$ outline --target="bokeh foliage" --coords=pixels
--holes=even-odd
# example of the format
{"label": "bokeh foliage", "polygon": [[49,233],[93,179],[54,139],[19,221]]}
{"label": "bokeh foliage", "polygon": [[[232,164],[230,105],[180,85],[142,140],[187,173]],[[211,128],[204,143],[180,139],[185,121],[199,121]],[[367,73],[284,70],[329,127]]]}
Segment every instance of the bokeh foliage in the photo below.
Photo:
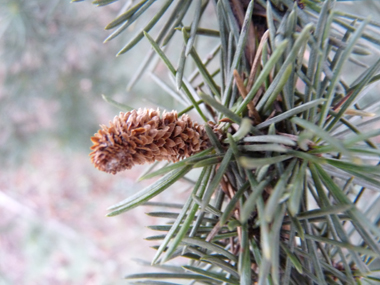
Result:
{"label": "bokeh foliage", "polygon": [[[120,9],[121,5],[103,10],[98,16],[95,8],[83,3],[74,5],[66,1],[41,1],[5,0],[0,3],[1,26],[0,31],[0,70],[1,74],[0,101],[0,126],[2,133],[0,153],[4,165],[18,165],[27,155],[30,149],[38,147],[48,139],[53,138],[65,148],[86,152],[89,146],[88,137],[92,135],[97,128],[99,119],[106,113],[118,112],[116,108],[110,107],[103,114],[99,114],[97,107],[102,101],[102,94],[128,100],[131,105],[142,100],[135,93],[126,91],[126,80],[132,76],[130,69],[125,69],[126,64],[137,65],[141,57],[126,57],[122,60],[114,58],[118,45],[111,43],[104,48],[99,45],[107,32],[99,32],[99,27],[108,22],[115,10]],[[134,92],[151,92],[155,89],[149,85],[136,88]],[[158,90],[153,101],[160,103],[163,93]],[[169,101],[168,108],[172,107]]]}

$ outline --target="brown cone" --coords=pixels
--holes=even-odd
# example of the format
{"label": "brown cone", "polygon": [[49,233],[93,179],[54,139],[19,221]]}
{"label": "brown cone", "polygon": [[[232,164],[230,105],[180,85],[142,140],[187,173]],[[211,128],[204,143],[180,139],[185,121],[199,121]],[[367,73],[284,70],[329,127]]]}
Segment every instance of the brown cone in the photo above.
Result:
{"label": "brown cone", "polygon": [[183,158],[190,156],[209,147],[209,140],[203,126],[193,123],[191,119],[186,114],[179,118],[176,111],[168,112],[164,111],[161,118],[158,110],[150,109],[140,109],[125,113],[121,113],[111,122],[109,127],[101,125],[101,129],[90,139],[94,144],[90,149],[94,151],[90,153],[92,163],[100,170],[114,174],[120,171],[131,168],[136,164],[150,163],[164,160],[176,162]]}

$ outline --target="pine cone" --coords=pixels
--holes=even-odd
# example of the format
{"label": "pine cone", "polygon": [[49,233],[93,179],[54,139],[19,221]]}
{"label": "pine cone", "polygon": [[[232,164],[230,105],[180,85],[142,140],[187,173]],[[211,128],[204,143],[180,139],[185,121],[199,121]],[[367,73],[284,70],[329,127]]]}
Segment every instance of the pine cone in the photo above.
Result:
{"label": "pine cone", "polygon": [[168,112],[164,111],[161,118],[158,110],[150,109],[140,109],[125,113],[121,113],[111,122],[109,127],[101,124],[101,129],[90,139],[94,144],[91,148],[92,152],[90,154],[92,162],[99,170],[114,174],[125,169],[130,169],[136,164],[150,163],[164,160],[176,162],[183,158],[190,156],[209,147],[209,140],[203,126],[193,122],[186,114],[179,118],[176,111]]}

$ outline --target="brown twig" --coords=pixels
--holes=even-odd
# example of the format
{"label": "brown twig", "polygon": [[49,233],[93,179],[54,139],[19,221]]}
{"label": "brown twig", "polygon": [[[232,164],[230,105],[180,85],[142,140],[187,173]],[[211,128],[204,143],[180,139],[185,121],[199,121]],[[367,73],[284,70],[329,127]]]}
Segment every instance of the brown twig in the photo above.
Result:
{"label": "brown twig", "polygon": [[247,90],[249,90],[252,88],[255,75],[257,71],[261,56],[264,44],[267,40],[269,36],[269,30],[267,30],[263,35],[260,41],[260,43],[256,52],[255,58],[252,65],[249,77],[247,86]]}
{"label": "brown twig", "polygon": [[[248,93],[244,85],[243,79],[240,76],[237,70],[234,70],[233,73],[234,79],[240,93],[244,100],[246,98]],[[258,124],[262,122],[261,118],[252,101],[250,102],[249,102],[247,106],[249,111],[249,116],[254,118],[255,119],[255,123]]]}
{"label": "brown twig", "polygon": [[[256,41],[255,43],[256,36],[256,32],[254,26],[254,22],[252,21],[249,26],[248,29],[247,43],[245,47],[245,54],[248,61],[251,62],[256,49]],[[235,16],[237,20],[240,25],[240,28],[243,24],[245,15],[246,12],[242,4],[242,0],[232,0],[232,5]]]}

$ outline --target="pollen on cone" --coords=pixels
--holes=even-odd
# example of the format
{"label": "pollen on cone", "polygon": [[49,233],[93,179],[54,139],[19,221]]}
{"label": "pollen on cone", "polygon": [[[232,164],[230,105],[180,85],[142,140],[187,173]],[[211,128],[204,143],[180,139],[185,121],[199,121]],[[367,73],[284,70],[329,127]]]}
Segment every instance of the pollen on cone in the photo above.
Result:
{"label": "pollen on cone", "polygon": [[136,164],[150,163],[164,160],[176,162],[183,158],[188,157],[211,146],[203,126],[193,122],[188,115],[182,115],[179,119],[177,112],[163,112],[161,118],[158,110],[150,109],[140,109],[125,113],[121,113],[115,117],[108,127],[101,124],[101,129],[91,138],[92,144],[90,156],[92,162],[99,170],[114,174],[122,170],[130,169]]}

